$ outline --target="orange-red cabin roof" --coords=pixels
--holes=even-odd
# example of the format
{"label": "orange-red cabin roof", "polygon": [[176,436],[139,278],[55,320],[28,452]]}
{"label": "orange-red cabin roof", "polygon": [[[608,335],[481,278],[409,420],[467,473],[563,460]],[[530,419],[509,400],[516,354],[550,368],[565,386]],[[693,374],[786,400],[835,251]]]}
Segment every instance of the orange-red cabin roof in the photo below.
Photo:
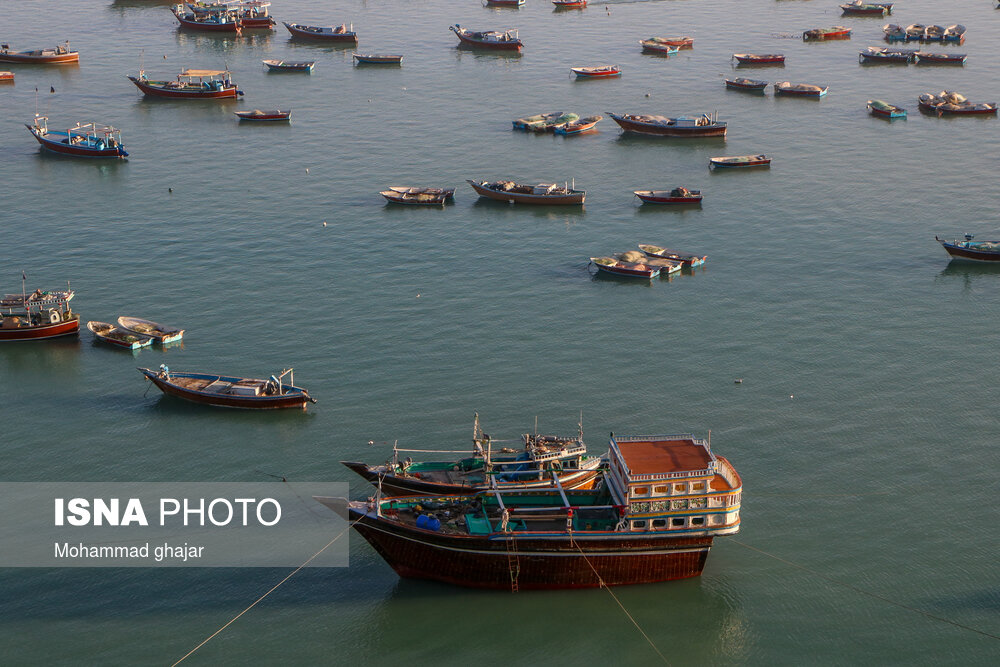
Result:
{"label": "orange-red cabin roof", "polygon": [[641,475],[706,470],[713,458],[705,446],[690,439],[677,439],[674,440],[615,441],[625,462],[632,474]]}

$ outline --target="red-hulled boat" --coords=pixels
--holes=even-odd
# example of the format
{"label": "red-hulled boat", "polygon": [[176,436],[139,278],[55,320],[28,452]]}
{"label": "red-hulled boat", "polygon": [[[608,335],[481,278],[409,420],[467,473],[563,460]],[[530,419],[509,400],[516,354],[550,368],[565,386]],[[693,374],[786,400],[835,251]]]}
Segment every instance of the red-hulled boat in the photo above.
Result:
{"label": "red-hulled boat", "polygon": [[[291,368],[276,376],[272,376],[267,380],[212,374],[170,371],[165,365],[161,365],[158,371],[142,368],[137,369],[166,394],[204,405],[246,409],[273,409],[298,408],[305,411],[308,404],[316,402],[304,388],[295,386]],[[289,384],[284,384],[283,378],[289,376]]]}
{"label": "red-hulled boat", "polygon": [[587,7],[587,0],[551,0],[556,9],[581,9]]}
{"label": "red-hulled boat", "polygon": [[964,65],[967,59],[967,54],[961,54],[931,53],[929,52],[917,51],[913,54],[917,64],[939,64]]}
{"label": "red-hulled boat", "polygon": [[855,0],[849,3],[840,5],[843,15],[875,16],[881,17],[892,13],[893,3],[872,3],[861,0]]}
{"label": "red-hulled boat", "polygon": [[519,50],[524,46],[518,36],[518,31],[513,29],[502,32],[496,31],[471,31],[456,24],[448,28],[458,36],[462,45],[479,48],[502,50]]}
{"label": "red-hulled boat", "polygon": [[937,95],[927,93],[919,95],[918,106],[920,110],[926,113],[934,113],[940,115],[998,115],[998,103],[973,103],[968,101],[964,95],[951,91],[943,91]]}
{"label": "red-hulled boat", "polygon": [[0,46],[0,62],[28,64],[70,64],[79,62],[79,52],[70,49],[68,40],[65,45],[35,50],[17,52],[11,51],[9,45],[5,43]]}
{"label": "red-hulled boat", "polygon": [[706,114],[696,117],[684,117],[670,118],[662,116],[635,114],[616,114],[612,112],[607,113],[624,131],[642,134],[670,137],[724,137],[727,130],[727,122],[717,121],[717,116]]}
{"label": "red-hulled boat", "polygon": [[733,54],[732,59],[736,60],[739,65],[775,65],[782,64],[786,61],[784,54]]}
{"label": "red-hulled boat", "polygon": [[767,80],[754,80],[742,77],[738,77],[733,79],[726,79],[725,84],[727,88],[746,91],[757,92],[764,92],[769,84]]}
{"label": "red-hulled boat", "polygon": [[182,3],[171,8],[172,12],[182,28],[205,31],[241,34],[241,23],[239,17],[232,11],[225,7],[202,8],[199,12]]}
{"label": "red-hulled boat", "polygon": [[573,67],[569,69],[579,78],[607,78],[616,77],[621,75],[621,70],[619,66],[615,65],[609,65],[597,67]]}
{"label": "red-hulled boat", "polygon": [[683,187],[679,187],[671,190],[644,190],[634,191],[634,195],[638,197],[643,203],[664,204],[698,204],[702,202],[703,197],[700,190],[690,190]]}
{"label": "red-hulled boat", "polygon": [[75,296],[72,290],[48,292],[37,290],[33,293],[7,294],[0,302],[0,342],[40,340],[79,334],[79,316],[71,311],[68,302]]}
{"label": "red-hulled boat", "polygon": [[851,29],[843,26],[837,26],[829,28],[818,28],[807,30],[803,32],[803,39],[808,41],[813,40],[843,39],[849,39],[851,34]]}
{"label": "red-hulled boat", "polygon": [[591,257],[589,262],[598,268],[598,274],[603,272],[616,276],[645,279],[651,279],[660,275],[662,267],[640,262],[629,261],[615,257],[608,257]]}
{"label": "red-hulled boat", "polygon": [[5,83],[13,83],[15,79],[14,73],[7,71],[0,71],[0,84]]}
{"label": "red-hulled boat", "polygon": [[333,43],[337,42],[357,44],[358,40],[357,33],[353,31],[353,25],[349,26],[343,23],[340,26],[330,27],[309,26],[284,22],[283,23],[293,38],[329,42]]}
{"label": "red-hulled boat", "polygon": [[1000,241],[973,241],[974,235],[966,233],[964,242],[960,240],[948,241],[935,236],[935,238],[952,258],[966,260],[982,262],[1000,262]]}
{"label": "red-hulled boat", "polygon": [[187,3],[187,7],[197,15],[205,15],[220,11],[228,11],[239,20],[241,28],[245,30],[271,30],[276,23],[269,13],[270,2],[266,0],[226,0],[221,2],[207,3]]}
{"label": "red-hulled boat", "polygon": [[58,153],[80,157],[101,158],[126,158],[128,154],[124,147],[119,130],[113,127],[91,123],[79,123],[65,130],[49,130],[47,116],[36,116],[32,124],[24,124],[43,148]]}
{"label": "red-hulled boat", "polygon": [[240,120],[274,122],[289,121],[291,110],[285,111],[277,110],[265,110],[255,109],[251,111],[240,111],[234,113]]}
{"label": "red-hulled boat", "polygon": [[181,72],[175,80],[149,80],[144,71],[140,70],[137,76],[127,76],[144,94],[152,96],[182,99],[212,99],[235,98],[244,94],[231,80],[231,73],[227,70],[203,70],[189,69]]}
{"label": "red-hulled boat", "polygon": [[708,442],[686,434],[610,438],[609,471],[602,473],[602,483],[596,489],[505,490],[493,489],[476,494],[428,497],[373,498],[367,502],[348,502],[344,499],[317,498],[321,503],[349,516],[353,526],[400,576],[431,579],[464,586],[507,590],[580,588],[657,582],[699,576],[715,537],[739,532],[742,481],[728,460],[711,452]]}

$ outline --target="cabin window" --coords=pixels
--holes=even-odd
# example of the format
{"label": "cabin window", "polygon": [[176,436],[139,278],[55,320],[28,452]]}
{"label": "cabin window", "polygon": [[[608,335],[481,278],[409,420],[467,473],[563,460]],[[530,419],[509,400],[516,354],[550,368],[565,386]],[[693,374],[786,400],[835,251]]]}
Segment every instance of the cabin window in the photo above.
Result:
{"label": "cabin window", "polygon": [[635,487],[633,490],[633,496],[645,496],[649,494],[649,487]]}
{"label": "cabin window", "polygon": [[666,519],[654,519],[652,522],[652,527],[655,529],[661,529],[666,527]]}
{"label": "cabin window", "polygon": [[674,484],[674,492],[678,493],[682,493],[686,491],[687,485],[685,484]]}
{"label": "cabin window", "polygon": [[678,527],[684,527],[687,520],[683,517],[676,517],[671,519],[671,527],[677,528]]}
{"label": "cabin window", "polygon": [[644,530],[648,523],[644,520],[637,520],[632,522],[632,530]]}
{"label": "cabin window", "polygon": [[691,517],[691,526],[702,526],[706,523],[704,517]]}
{"label": "cabin window", "polygon": [[720,515],[713,515],[711,518],[711,522],[716,525],[720,525],[723,524],[724,518]]}
{"label": "cabin window", "polygon": [[705,490],[705,486],[703,482],[697,482],[692,484],[691,489],[692,487],[692,492],[698,492],[703,491]]}
{"label": "cabin window", "polygon": [[655,486],[654,489],[654,495],[667,495],[669,492],[669,486]]}

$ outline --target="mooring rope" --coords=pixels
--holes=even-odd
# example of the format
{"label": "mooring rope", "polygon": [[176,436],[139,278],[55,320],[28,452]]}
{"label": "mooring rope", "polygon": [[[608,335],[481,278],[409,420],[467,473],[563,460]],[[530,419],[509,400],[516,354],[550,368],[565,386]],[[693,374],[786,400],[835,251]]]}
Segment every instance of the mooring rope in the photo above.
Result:
{"label": "mooring rope", "polygon": [[889,604],[959,628],[967,630],[993,639],[1000,640],[1000,636],[939,616],[918,608],[910,606],[853,585],[839,581],[820,572],[745,543],[733,538],[728,539],[739,545],[793,567],[809,573],[835,585],[841,586],[866,596],[874,598]]}
{"label": "mooring rope", "polygon": [[360,519],[351,523],[324,546],[311,556],[304,562],[246,608],[171,665],[171,667],[175,667],[189,657],[232,624],[255,606],[307,565],[341,537]]}
{"label": "mooring rope", "polygon": [[600,587],[606,589],[611,596],[625,614],[665,664],[670,664],[668,660],[619,599],[605,582],[584,552],[578,543],[573,543],[576,547],[585,561],[592,570],[599,581]]}

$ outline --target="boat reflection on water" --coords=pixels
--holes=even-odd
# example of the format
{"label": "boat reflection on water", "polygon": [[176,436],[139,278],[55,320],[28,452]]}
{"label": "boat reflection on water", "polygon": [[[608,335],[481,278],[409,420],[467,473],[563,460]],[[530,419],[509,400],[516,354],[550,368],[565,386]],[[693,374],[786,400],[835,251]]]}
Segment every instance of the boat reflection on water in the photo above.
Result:
{"label": "boat reflection on water", "polygon": [[978,279],[982,286],[988,286],[993,287],[1000,278],[1000,262],[994,264],[982,262],[973,262],[960,259],[951,259],[934,280],[947,280],[962,279],[964,290],[971,291],[975,283]]}

